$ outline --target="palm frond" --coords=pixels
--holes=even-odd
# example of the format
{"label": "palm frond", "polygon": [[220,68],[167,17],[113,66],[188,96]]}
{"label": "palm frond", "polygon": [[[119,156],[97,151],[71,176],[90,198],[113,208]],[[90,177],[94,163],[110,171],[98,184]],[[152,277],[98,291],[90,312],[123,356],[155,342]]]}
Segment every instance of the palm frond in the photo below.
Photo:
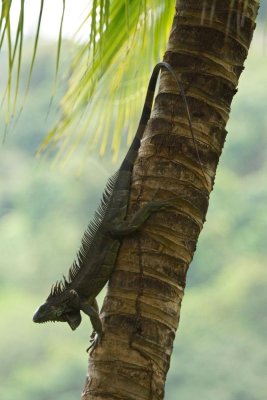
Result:
{"label": "palm frond", "polygon": [[[61,116],[59,121],[48,134],[40,147],[39,151],[56,147],[60,149],[57,157],[64,158],[75,148],[81,144],[88,151],[97,149],[102,156],[110,147],[116,159],[121,141],[121,134],[127,132],[127,141],[131,141],[135,128],[130,122],[140,111],[146,84],[149,73],[154,64],[161,59],[164,51],[174,11],[174,0],[101,0],[92,0],[90,9],[84,18],[77,30],[87,28],[88,40],[78,41],[77,50],[70,67],[70,76],[68,89],[61,103]],[[1,103],[6,102],[6,125],[15,113],[19,87],[20,73],[23,54],[23,43],[25,4],[25,0],[20,0],[20,12],[13,44],[11,32],[12,0],[2,0],[1,5],[0,30],[0,50],[5,42],[8,54],[8,83]],[[37,53],[41,26],[45,4],[44,0],[40,0],[39,14],[36,29],[25,97],[29,89]],[[57,82],[62,43],[63,20],[68,3],[62,0],[62,16],[59,28],[57,51],[55,58],[55,84]],[[13,94],[13,107],[11,112],[11,98]],[[15,87],[12,91],[12,83],[15,79]]]}
{"label": "palm frond", "polygon": [[[4,106],[6,101],[6,127],[15,114],[19,89],[20,75],[21,70],[23,49],[24,31],[25,0],[20,0],[20,9],[15,36],[14,42],[13,44],[11,26],[14,26],[16,21],[14,21],[11,13],[12,9],[12,0],[2,0],[1,6],[0,29],[0,51],[2,50],[4,45],[6,45],[8,57],[8,78],[6,88],[2,97],[1,106]],[[40,12],[35,36],[34,45],[28,80],[27,92],[29,88],[37,51],[38,43],[44,0],[40,0]],[[11,111],[11,98],[12,92],[13,92],[13,106]],[[12,91],[12,84],[14,79],[15,79],[15,89]],[[13,78],[14,74],[15,78]]]}
{"label": "palm frond", "polygon": [[122,133],[127,133],[127,143],[131,141],[137,125],[128,123],[136,118],[141,109],[149,74],[155,63],[161,59],[165,48],[174,11],[174,4],[172,0],[148,0],[144,1],[140,0],[94,0],[93,7],[83,24],[91,22],[91,32],[88,43],[81,44],[72,63],[71,69],[72,73],[69,82],[69,87],[61,102],[62,112],[61,119],[51,131],[39,150],[60,145],[61,149],[59,158],[65,157],[76,147],[80,145],[89,152],[97,149],[101,156],[110,148],[114,159],[117,158],[121,142]]}

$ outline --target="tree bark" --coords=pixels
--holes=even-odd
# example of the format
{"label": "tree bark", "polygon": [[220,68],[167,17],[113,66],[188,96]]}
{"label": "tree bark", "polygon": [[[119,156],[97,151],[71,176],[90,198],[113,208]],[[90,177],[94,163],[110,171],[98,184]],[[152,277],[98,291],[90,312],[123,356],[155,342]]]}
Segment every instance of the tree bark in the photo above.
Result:
{"label": "tree bark", "polygon": [[196,248],[196,244],[206,216],[209,194],[213,187],[216,170],[227,132],[225,128],[229,115],[231,104],[251,41],[258,9],[258,2],[254,0],[243,1],[219,0],[178,0],[172,28],[164,60],[171,64],[183,86],[189,106],[194,134],[205,176],[200,165],[188,125],[185,106],[171,75],[165,71],[161,74],[160,87],[134,170],[128,215],[132,214],[143,204],[152,199],[178,199],[174,208],[153,214],[140,232],[123,241],[101,314],[105,332],[102,344],[96,348],[89,360],[88,376],[83,394],[83,400],[96,399],[144,400],[163,399],[166,376],[169,367],[175,333],[178,326],[180,311],[186,280],[186,274]]}

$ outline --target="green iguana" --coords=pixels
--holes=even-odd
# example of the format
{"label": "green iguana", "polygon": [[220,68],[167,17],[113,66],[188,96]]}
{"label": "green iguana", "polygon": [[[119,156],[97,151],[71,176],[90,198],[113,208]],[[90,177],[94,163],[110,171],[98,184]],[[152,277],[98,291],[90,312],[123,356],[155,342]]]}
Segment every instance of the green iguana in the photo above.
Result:
{"label": "green iguana", "polygon": [[107,282],[112,274],[122,238],[138,230],[149,217],[153,213],[161,209],[171,206],[170,201],[157,200],[149,202],[140,209],[127,221],[125,220],[128,204],[133,167],[147,123],[150,117],[156,84],[160,69],[165,68],[170,72],[179,86],[181,94],[185,102],[192,137],[195,145],[190,117],[184,93],[171,66],[165,62],[160,62],[155,66],[150,79],[140,121],[135,137],[119,170],[108,180],[102,199],[93,219],[84,234],[79,252],[77,254],[77,259],[69,269],[68,281],[65,277],[54,285],[45,303],[38,308],[33,317],[33,322],[40,323],[51,321],[67,322],[73,331],[81,324],[81,310],[89,316],[94,330],[92,337],[92,344],[89,348],[100,342],[102,335],[102,324],[100,319],[96,297]]}

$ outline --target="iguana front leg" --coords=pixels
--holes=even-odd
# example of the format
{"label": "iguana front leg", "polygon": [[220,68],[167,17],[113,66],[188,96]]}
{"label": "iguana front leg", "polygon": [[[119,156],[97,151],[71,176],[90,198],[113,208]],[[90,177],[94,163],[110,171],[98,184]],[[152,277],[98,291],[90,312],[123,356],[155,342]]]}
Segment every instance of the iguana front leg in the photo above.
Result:
{"label": "iguana front leg", "polygon": [[175,199],[173,200],[155,200],[147,203],[134,214],[129,221],[125,221],[119,222],[115,219],[110,223],[110,227],[107,229],[114,238],[121,238],[125,236],[129,235],[140,229],[146,220],[155,212],[165,209],[174,207],[175,203]]}
{"label": "iguana front leg", "polygon": [[86,314],[89,316],[90,320],[94,330],[91,336],[92,340],[91,338],[92,344],[86,349],[87,353],[91,348],[95,348],[97,344],[101,343],[102,335],[103,335],[102,324],[101,320],[99,316],[99,310],[98,305],[96,299],[93,299],[88,302],[85,302],[81,304],[81,310]]}

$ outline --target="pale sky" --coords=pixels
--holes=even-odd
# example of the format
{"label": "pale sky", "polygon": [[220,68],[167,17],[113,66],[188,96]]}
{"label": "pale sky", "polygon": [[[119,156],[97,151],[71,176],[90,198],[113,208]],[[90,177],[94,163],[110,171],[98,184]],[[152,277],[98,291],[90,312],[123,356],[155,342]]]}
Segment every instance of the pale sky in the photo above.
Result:
{"label": "pale sky", "polygon": [[[45,0],[40,35],[43,37],[51,39],[56,39],[58,36],[63,3],[62,0]],[[66,0],[65,15],[63,29],[63,37],[71,38],[87,14],[89,8],[90,0]],[[25,13],[24,30],[26,35],[33,35],[36,31],[36,26],[39,14],[40,4],[40,0],[25,0]],[[12,0],[12,16],[18,18],[20,7],[20,0]],[[83,37],[88,37],[89,30],[88,25],[79,35],[79,40]],[[15,31],[16,27],[13,23],[13,30]]]}

